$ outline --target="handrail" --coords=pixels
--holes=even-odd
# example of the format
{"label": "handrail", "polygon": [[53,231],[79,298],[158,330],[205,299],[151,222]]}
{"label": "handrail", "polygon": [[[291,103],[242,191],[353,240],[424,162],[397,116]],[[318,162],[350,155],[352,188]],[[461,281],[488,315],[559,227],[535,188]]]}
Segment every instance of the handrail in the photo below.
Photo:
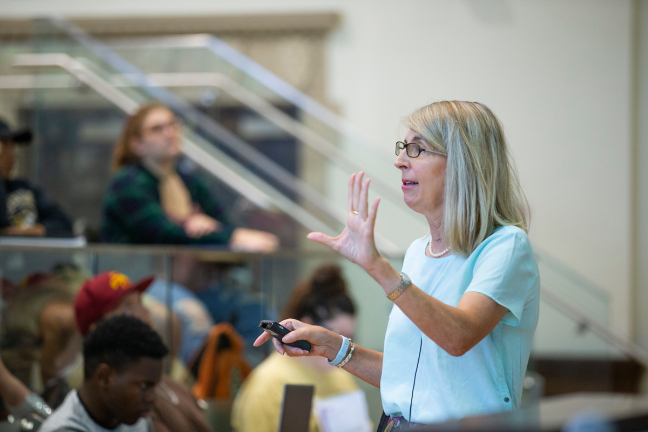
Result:
{"label": "handrail", "polygon": [[586,291],[595,297],[605,302],[609,301],[608,295],[606,291],[570,268],[543,250],[535,246],[534,245],[534,250],[537,262],[540,263],[546,263],[555,271],[563,277],[574,281]]}
{"label": "handrail", "polygon": [[[209,152],[185,137],[182,152],[195,162],[203,167],[222,181],[260,207],[268,209],[276,206],[308,229],[330,233],[335,233],[333,229],[309,213],[297,204],[284,198],[279,194],[272,196],[253,185],[246,179],[253,178],[261,182],[256,176],[223,153],[210,146]],[[14,65],[19,66],[33,67],[42,66],[58,66],[89,86],[125,112],[130,114],[138,108],[140,104],[122,93],[77,60],[70,57],[66,54],[23,54],[16,56]],[[241,176],[230,167],[237,167],[238,171],[244,173],[245,177]]]}
{"label": "handrail", "polygon": [[639,345],[615,334],[603,326],[575,308],[562,299],[550,289],[542,286],[540,291],[541,299],[552,306],[569,319],[579,324],[582,328],[590,331],[611,345],[615,346],[628,357],[641,364],[644,368],[648,369],[648,351]]}
{"label": "handrail", "polygon": [[0,245],[0,252],[59,252],[68,254],[74,252],[139,255],[151,255],[157,257],[170,254],[191,254],[202,260],[208,261],[241,262],[247,259],[299,259],[303,258],[329,261],[343,258],[340,254],[329,248],[303,249],[282,249],[269,253],[259,253],[234,251],[223,245],[198,246],[178,245],[154,245],[132,244],[98,243],[88,243],[84,246],[71,246],[48,245],[50,238],[30,239],[36,241],[42,241],[43,245]]}
{"label": "handrail", "polygon": [[[130,48],[136,42],[142,46],[164,48],[206,48],[216,55],[251,76],[289,102],[319,119],[324,123],[336,130],[353,137],[354,141],[358,142],[375,152],[378,147],[361,136],[347,121],[305,94],[292,86],[268,70],[215,36],[208,34],[190,35],[165,36],[152,38],[120,38],[120,42],[111,42],[111,46]],[[390,164],[393,155],[385,150],[385,157],[389,157]]]}

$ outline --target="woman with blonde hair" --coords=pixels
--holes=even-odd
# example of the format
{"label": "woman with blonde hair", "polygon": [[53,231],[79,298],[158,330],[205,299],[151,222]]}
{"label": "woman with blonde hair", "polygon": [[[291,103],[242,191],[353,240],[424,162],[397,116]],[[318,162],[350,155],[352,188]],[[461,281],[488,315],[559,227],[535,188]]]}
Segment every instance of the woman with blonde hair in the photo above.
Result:
{"label": "woman with blonde hair", "polygon": [[[368,205],[369,179],[363,181],[363,172],[352,175],[349,181],[347,228],[336,238],[320,233],[311,233],[308,238],[331,247],[362,268],[375,279],[395,305],[390,313],[383,353],[366,349],[331,331],[292,319],[282,321],[292,331],[283,341],[308,340],[313,348],[308,352],[273,341],[278,351],[291,356],[324,356],[333,364],[380,388],[384,412],[378,430],[382,431],[519,408],[523,382],[539,311],[539,276],[536,262],[527,234],[526,202],[511,162],[500,122],[486,106],[476,102],[443,101],[420,108],[404,120],[407,131],[404,141],[396,143],[396,167],[401,171],[404,202],[413,210],[426,218],[431,233],[413,242],[407,250],[401,272],[396,271],[377,251],[374,241],[374,227],[380,198]],[[264,333],[255,341],[257,346],[271,338]]]}
{"label": "woman with blonde hair", "polygon": [[278,246],[278,237],[265,232],[237,227],[228,220],[202,178],[195,173],[179,170],[177,163],[180,154],[182,141],[181,131],[182,123],[168,107],[157,101],[141,107],[127,119],[113,156],[112,166],[115,173],[103,202],[101,241],[116,243],[173,244],[226,244],[236,250],[252,252],[273,252]]}

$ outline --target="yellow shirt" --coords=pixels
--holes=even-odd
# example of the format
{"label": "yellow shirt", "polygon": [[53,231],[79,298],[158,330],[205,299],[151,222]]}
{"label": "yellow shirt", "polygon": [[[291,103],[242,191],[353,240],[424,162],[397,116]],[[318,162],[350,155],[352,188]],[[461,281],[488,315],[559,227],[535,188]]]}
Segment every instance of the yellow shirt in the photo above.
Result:
{"label": "yellow shirt", "polygon": [[[332,367],[326,372],[314,370],[287,356],[283,356],[275,352],[260,364],[245,381],[234,401],[231,417],[232,426],[235,432],[274,432],[278,431],[279,419],[285,384],[315,385],[314,398],[325,398],[336,395],[357,390],[358,388],[351,374],[345,371]],[[315,417],[311,415],[309,432],[319,432]]]}

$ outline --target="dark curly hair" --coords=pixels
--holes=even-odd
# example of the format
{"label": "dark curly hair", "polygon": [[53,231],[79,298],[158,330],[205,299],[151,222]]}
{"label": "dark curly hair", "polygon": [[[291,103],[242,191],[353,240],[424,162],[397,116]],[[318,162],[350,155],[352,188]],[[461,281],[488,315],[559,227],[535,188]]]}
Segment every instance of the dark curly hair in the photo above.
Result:
{"label": "dark curly hair", "polygon": [[156,359],[161,359],[168,354],[168,350],[162,341],[158,333],[147,324],[137,318],[127,315],[119,315],[100,322],[95,329],[88,335],[83,344],[84,368],[84,377],[87,379],[91,377],[97,367],[102,363],[108,364],[111,368],[119,372],[129,365],[137,362],[144,357]]}
{"label": "dark curly hair", "polygon": [[302,319],[308,316],[318,326],[324,321],[332,318],[339,313],[344,313],[355,316],[356,310],[354,303],[347,291],[347,287],[340,267],[336,265],[325,265],[316,269],[308,279],[299,283],[295,289],[283,312],[283,319],[288,318]]}

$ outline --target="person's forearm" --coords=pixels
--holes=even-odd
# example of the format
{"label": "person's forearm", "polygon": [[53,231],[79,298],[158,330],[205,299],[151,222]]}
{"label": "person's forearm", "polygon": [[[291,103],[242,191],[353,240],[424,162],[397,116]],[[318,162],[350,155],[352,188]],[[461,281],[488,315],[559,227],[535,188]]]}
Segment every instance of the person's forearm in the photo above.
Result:
{"label": "person's forearm", "polygon": [[[493,301],[489,303],[488,308],[493,308],[492,312],[484,310],[481,314],[467,313],[462,307],[462,300],[457,307],[448,305],[431,296],[411,283],[394,302],[397,307],[428,337],[448,353],[455,356],[461,356],[482,339],[497,323],[503,316],[506,310],[502,308],[496,310],[497,306]],[[400,275],[384,258],[372,269],[370,274],[383,288],[386,296],[395,290],[401,281]]]}
{"label": "person's forearm", "polygon": [[473,342],[474,326],[461,310],[443,303],[424,292],[412,284],[394,302],[416,326],[427,336],[448,353],[452,355],[462,355],[478,341]]}
{"label": "person's forearm", "polygon": [[7,405],[15,407],[23,404],[30,393],[30,390],[8,371],[2,362],[0,360],[0,394],[6,403]]}
{"label": "person's forearm", "polygon": [[380,382],[382,371],[383,357],[383,353],[365,348],[358,345],[355,345],[353,356],[347,364],[342,368],[366,382],[380,388]]}

